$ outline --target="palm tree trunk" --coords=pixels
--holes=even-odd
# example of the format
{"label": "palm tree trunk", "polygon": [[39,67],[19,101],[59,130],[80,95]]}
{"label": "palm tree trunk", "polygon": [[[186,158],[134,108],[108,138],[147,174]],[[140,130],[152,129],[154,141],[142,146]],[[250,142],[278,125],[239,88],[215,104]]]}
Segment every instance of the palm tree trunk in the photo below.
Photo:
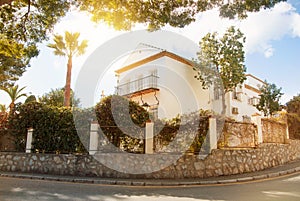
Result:
{"label": "palm tree trunk", "polygon": [[67,69],[66,82],[65,88],[64,101],[64,106],[69,107],[70,107],[71,90],[70,83],[71,85],[71,80],[72,64],[72,58],[71,55],[68,59]]}
{"label": "palm tree trunk", "polygon": [[13,114],[15,109],[15,105],[14,101],[12,101],[9,106],[10,109],[9,114]]}

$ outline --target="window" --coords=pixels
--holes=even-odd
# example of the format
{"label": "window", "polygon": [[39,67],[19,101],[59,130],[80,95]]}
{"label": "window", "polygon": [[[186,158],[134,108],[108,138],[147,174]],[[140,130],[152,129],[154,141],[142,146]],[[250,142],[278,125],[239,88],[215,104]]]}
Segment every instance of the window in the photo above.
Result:
{"label": "window", "polygon": [[259,98],[255,97],[250,98],[248,100],[248,104],[255,106],[255,105],[259,104],[259,100],[260,102]]}
{"label": "window", "polygon": [[232,92],[232,98],[236,100],[238,99],[238,98],[237,94],[236,89]]}
{"label": "window", "polygon": [[236,87],[232,92],[232,99],[241,101],[242,99],[242,94],[243,94],[239,88],[239,91]]}
{"label": "window", "polygon": [[237,107],[233,107],[232,110],[232,114],[239,114],[238,109]]}

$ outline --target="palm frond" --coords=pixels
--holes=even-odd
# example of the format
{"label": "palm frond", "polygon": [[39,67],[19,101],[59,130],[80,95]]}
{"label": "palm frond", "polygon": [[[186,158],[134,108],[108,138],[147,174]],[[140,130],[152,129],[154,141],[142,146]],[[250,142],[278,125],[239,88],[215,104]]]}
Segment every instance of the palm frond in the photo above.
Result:
{"label": "palm frond", "polygon": [[20,86],[16,85],[8,88],[2,88],[2,90],[6,92],[10,97],[12,103],[13,103],[18,99],[23,96],[27,96],[26,93],[21,93],[24,89],[26,87],[23,87],[19,89],[19,87]]}
{"label": "palm frond", "polygon": [[7,112],[7,108],[5,104],[0,104],[0,112]]}
{"label": "palm frond", "polygon": [[86,50],[86,49],[88,46],[88,40],[83,40],[80,45],[79,45],[77,49],[78,49],[77,55],[79,56],[84,54]]}
{"label": "palm frond", "polygon": [[63,37],[60,35],[54,35],[54,42],[55,43],[46,45],[50,48],[54,49],[54,54],[58,56],[65,56],[66,54],[66,48],[65,44],[63,40]]}

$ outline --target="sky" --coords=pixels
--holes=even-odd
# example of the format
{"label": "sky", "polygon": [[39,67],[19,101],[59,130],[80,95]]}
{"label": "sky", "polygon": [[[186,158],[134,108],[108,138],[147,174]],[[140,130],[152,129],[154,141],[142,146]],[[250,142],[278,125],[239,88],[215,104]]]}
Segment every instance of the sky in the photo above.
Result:
{"label": "sky", "polygon": [[[282,105],[286,103],[294,96],[300,94],[300,0],[290,0],[278,4],[273,8],[254,13],[249,13],[248,17],[244,20],[231,20],[219,18],[217,10],[211,10],[197,15],[197,20],[191,24],[183,28],[164,27],[163,30],[172,31],[188,38],[198,44],[202,37],[209,32],[217,31],[221,36],[229,26],[233,25],[241,29],[246,37],[245,50],[247,73],[251,73],[257,77],[270,83],[274,83],[277,87],[281,87],[284,94],[281,100]],[[52,49],[48,48],[47,44],[53,42],[51,35],[49,40],[39,45],[40,52],[39,56],[31,60],[31,65],[17,83],[20,87],[26,86],[24,92],[38,96],[40,96],[48,92],[52,89],[60,88],[65,85],[66,67],[67,60],[63,57],[54,56]],[[53,34],[59,34],[63,35],[65,31],[78,32],[82,33],[79,40],[86,39],[90,42],[85,55],[73,59],[72,84],[73,88],[81,68],[90,55],[100,46],[111,39],[122,34],[127,33],[126,31],[117,31],[103,23],[95,23],[90,21],[90,16],[86,13],[74,12],[68,13],[54,28]],[[102,80],[99,89],[107,95],[113,93],[114,86],[116,85],[112,69],[112,71],[108,73],[107,78]],[[4,93],[0,91],[0,103],[9,104],[9,97]],[[131,31],[145,29],[145,26],[139,24]],[[123,62],[120,61],[113,65],[111,69],[115,68]]]}

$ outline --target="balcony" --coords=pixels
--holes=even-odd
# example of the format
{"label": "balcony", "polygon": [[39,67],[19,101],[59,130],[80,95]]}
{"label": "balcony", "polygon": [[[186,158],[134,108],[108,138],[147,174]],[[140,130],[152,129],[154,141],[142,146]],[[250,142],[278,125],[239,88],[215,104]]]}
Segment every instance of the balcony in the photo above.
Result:
{"label": "balcony", "polygon": [[116,94],[123,96],[132,97],[139,96],[143,94],[151,93],[152,92],[159,91],[157,84],[157,81],[159,77],[156,75],[150,75],[145,77],[122,84],[116,87]]}

